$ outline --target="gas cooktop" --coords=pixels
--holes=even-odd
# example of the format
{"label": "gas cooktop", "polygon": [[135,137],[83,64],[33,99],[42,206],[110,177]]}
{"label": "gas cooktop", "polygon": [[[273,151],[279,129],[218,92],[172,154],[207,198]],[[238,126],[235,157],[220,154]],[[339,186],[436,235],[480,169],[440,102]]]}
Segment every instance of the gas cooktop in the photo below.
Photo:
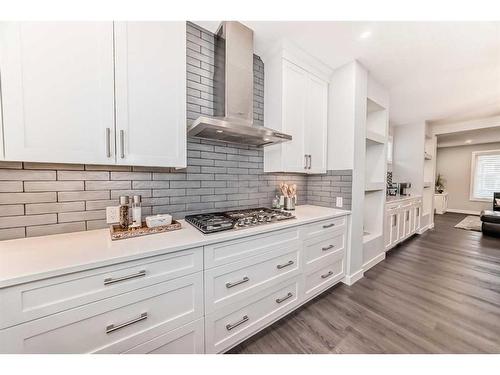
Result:
{"label": "gas cooktop", "polygon": [[295,216],[290,212],[275,209],[263,208],[257,208],[253,209],[249,209],[203,214],[188,215],[184,219],[205,234],[207,234],[227,230],[231,230],[247,228],[256,226],[295,218]]}

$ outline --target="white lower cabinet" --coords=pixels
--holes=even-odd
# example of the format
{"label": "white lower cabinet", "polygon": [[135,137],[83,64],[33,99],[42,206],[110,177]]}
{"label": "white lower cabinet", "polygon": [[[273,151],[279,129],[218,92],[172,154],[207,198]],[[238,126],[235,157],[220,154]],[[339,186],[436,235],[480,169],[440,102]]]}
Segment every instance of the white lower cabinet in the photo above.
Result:
{"label": "white lower cabinet", "polygon": [[0,353],[205,353],[220,353],[228,350],[341,280],[345,275],[347,243],[347,222],[344,216],[295,227],[263,233],[180,251],[34,281],[0,289]]}
{"label": "white lower cabinet", "polygon": [[420,197],[418,197],[411,199],[407,199],[403,201],[390,203],[386,205],[384,232],[385,251],[389,250],[397,244],[412,236],[420,230],[420,225],[422,205],[422,201]]}
{"label": "white lower cabinet", "polygon": [[19,325],[0,331],[0,353],[74,353],[119,352],[124,351],[125,347],[131,348],[145,341],[177,328],[203,316],[203,274],[197,273],[122,294],[94,303]]}
{"label": "white lower cabinet", "polygon": [[[123,345],[124,350],[120,352],[118,346],[113,347],[113,353],[130,354],[204,354],[204,319],[200,318],[179,328],[157,336],[150,340],[134,346],[127,345]],[[105,350],[97,353],[109,353]]]}
{"label": "white lower cabinet", "polygon": [[206,328],[205,348],[207,353],[215,353],[222,352],[228,349],[247,338],[281,316],[290,311],[300,303],[300,278],[296,277],[288,281],[261,291],[252,297],[234,304],[227,308],[220,309],[213,313],[206,316],[205,322]]}

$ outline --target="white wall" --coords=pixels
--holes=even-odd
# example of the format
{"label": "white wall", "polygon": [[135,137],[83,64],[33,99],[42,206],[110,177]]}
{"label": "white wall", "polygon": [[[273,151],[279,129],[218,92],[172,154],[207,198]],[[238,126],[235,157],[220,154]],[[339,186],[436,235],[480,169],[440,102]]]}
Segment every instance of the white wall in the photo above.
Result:
{"label": "white wall", "polygon": [[482,210],[492,208],[492,202],[482,202],[470,201],[470,180],[472,152],[476,151],[495,150],[500,149],[500,143],[490,143],[486,144],[465,146],[438,148],[437,153],[437,168],[436,173],[441,173],[446,182],[446,190],[448,193],[448,208],[458,210],[473,211],[478,213]]}

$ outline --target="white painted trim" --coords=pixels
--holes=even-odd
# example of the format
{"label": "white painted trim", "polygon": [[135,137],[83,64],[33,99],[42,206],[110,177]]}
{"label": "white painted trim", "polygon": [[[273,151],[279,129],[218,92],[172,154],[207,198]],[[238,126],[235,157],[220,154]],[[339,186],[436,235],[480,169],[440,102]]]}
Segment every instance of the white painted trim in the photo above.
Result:
{"label": "white painted trim", "polygon": [[427,225],[423,227],[418,230],[417,233],[418,234],[420,235],[424,233],[429,229],[433,229],[428,225]]}
{"label": "white painted trim", "polygon": [[364,277],[364,271],[362,268],[351,275],[346,275],[342,281],[342,283],[343,283],[349,286],[353,285],[353,284],[359,280]]}
{"label": "white painted trim", "polygon": [[477,129],[488,128],[500,126],[500,116],[495,116],[481,119],[476,119],[467,121],[448,123],[440,124],[436,124],[430,123],[434,135],[444,134]]}
{"label": "white painted trim", "polygon": [[365,272],[374,266],[382,261],[386,258],[386,254],[387,253],[383,252],[364,264],[363,265],[363,271]]}
{"label": "white painted trim", "polygon": [[500,154],[500,150],[496,150],[474,151],[471,154],[471,165],[470,182],[469,201],[489,202],[493,200],[489,199],[481,198],[474,197],[474,188],[475,176],[475,172],[477,161],[477,157],[481,155],[496,155]]}
{"label": "white painted trim", "polygon": [[445,212],[457,213],[473,215],[475,215],[479,216],[480,212],[478,211],[465,210],[457,209],[447,209],[447,211]]}

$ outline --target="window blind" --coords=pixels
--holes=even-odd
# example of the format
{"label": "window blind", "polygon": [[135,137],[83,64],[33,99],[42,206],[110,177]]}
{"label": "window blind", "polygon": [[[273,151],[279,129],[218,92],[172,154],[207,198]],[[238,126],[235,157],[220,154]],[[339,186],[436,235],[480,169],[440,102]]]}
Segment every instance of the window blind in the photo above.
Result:
{"label": "window blind", "polygon": [[475,155],[474,179],[473,190],[473,197],[477,199],[493,199],[493,192],[500,192],[500,151],[488,153]]}

